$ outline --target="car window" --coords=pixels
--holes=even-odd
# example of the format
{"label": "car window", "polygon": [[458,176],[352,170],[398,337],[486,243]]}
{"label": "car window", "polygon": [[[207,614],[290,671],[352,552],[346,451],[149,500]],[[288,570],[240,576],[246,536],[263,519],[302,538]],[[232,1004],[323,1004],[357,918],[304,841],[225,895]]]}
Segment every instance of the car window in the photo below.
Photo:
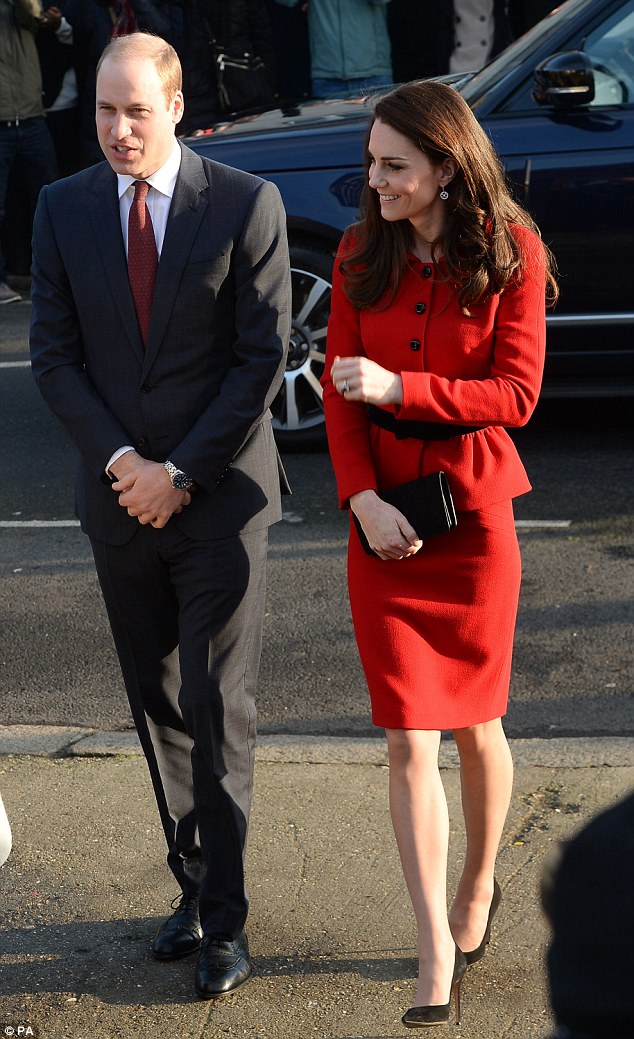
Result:
{"label": "car window", "polygon": [[595,98],[591,105],[604,105],[628,103],[634,102],[634,0],[605,23],[596,32],[590,33],[582,49],[591,57],[595,71]]}
{"label": "car window", "polygon": [[[579,112],[592,108],[627,104],[634,105],[634,0],[629,1],[594,28],[584,39],[572,44],[573,48],[582,50],[591,58],[595,76],[595,99],[590,103],[579,108]],[[505,111],[529,111],[544,110],[532,98],[534,83],[532,75],[505,106]]]}

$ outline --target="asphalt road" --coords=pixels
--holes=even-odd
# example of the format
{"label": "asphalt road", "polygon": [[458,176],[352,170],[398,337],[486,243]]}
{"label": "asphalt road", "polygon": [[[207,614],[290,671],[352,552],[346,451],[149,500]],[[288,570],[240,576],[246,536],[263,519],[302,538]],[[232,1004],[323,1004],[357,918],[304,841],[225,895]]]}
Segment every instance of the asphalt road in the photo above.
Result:
{"label": "asphalt road", "polygon": [[[515,503],[525,568],[507,730],[512,737],[634,734],[633,668],[631,648],[633,580],[634,480],[630,401],[543,402],[528,427],[514,434],[536,490]],[[90,725],[100,729],[128,728],[131,722],[94,573],[88,542],[74,524],[72,496],[73,447],[39,398],[26,363],[30,305],[25,302],[0,309],[0,616],[3,622],[0,685],[3,724]],[[365,686],[356,653],[345,592],[345,551],[347,520],[337,509],[333,475],[326,452],[284,456],[295,495],[286,501],[285,520],[271,530],[267,619],[261,675],[259,726],[262,733],[372,735]]]}

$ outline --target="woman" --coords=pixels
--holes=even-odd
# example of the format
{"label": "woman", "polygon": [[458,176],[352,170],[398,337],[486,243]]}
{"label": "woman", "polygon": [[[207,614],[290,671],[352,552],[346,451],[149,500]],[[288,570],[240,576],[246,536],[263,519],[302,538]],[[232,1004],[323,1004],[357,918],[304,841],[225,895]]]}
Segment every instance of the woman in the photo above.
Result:
{"label": "woman", "polygon": [[[512,790],[512,761],[500,720],[506,709],[521,570],[511,500],[531,487],[505,427],[526,424],[538,399],[544,359],[546,294],[557,296],[549,256],[529,216],[511,199],[491,144],[462,98],[445,83],[425,82],[401,86],[378,101],[368,141],[368,180],[360,222],[345,233],[335,266],[324,388],[326,422],[341,506],[352,509],[378,559],[366,554],[353,528],[349,539],[348,580],[355,633],[371,696],[373,723],[386,728],[390,767],[390,810],[404,872],[418,927],[419,975],[414,1004],[402,1021],[413,1028],[449,1022],[452,992],[457,997],[466,966],[483,958],[501,893],[494,877],[495,860]],[[438,470],[448,475],[458,516],[456,529],[423,543],[403,513],[380,499],[379,492]],[[446,800],[438,769],[439,731],[451,728],[459,750],[467,845],[463,872],[448,918],[446,904],[448,825]]]}

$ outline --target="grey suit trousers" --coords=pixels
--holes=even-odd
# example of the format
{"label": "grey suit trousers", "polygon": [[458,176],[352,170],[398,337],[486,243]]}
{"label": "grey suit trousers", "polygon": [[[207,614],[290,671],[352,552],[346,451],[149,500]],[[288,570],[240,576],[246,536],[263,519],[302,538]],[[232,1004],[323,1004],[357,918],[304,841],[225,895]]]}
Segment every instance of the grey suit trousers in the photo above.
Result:
{"label": "grey suit trousers", "polygon": [[249,906],[244,883],[244,857],[251,800],[256,719],[255,694],[260,657],[265,598],[267,529],[208,541],[197,541],[186,536],[170,521],[162,530],[142,525],[129,543],[114,546],[90,539],[133,716],[148,764],[168,847],[168,863],[185,895],[199,892],[201,921],[205,933],[234,939],[243,928]]}

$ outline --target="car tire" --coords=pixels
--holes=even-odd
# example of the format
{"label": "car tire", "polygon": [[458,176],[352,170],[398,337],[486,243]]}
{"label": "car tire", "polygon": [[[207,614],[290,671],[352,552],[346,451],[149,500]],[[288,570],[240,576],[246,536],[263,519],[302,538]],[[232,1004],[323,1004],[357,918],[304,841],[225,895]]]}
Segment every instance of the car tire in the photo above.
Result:
{"label": "car tire", "polygon": [[273,425],[278,446],[283,450],[307,450],[323,448],[326,442],[321,386],[320,381],[324,368],[327,324],[330,310],[332,271],[335,250],[325,244],[301,240],[290,242],[292,289],[292,331],[284,382],[272,406]]}

